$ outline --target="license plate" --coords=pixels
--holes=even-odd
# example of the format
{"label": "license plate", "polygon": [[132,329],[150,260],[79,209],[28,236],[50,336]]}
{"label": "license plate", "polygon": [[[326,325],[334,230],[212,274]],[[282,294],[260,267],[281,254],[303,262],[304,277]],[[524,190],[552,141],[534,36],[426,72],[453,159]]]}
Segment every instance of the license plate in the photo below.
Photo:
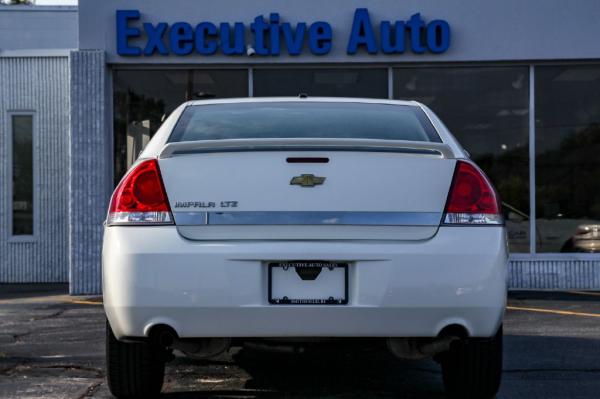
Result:
{"label": "license plate", "polygon": [[272,304],[301,304],[328,305],[340,305],[348,303],[348,263],[312,261],[269,262],[268,300]]}

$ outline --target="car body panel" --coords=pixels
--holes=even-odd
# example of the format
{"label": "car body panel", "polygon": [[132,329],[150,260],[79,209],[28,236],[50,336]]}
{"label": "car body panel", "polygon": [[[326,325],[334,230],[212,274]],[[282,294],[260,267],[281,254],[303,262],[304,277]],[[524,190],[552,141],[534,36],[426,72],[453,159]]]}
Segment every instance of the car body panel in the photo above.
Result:
{"label": "car body panel", "polygon": [[[338,242],[304,241],[276,241],[272,242],[236,241],[194,242],[181,237],[174,226],[152,227],[115,226],[105,230],[103,261],[104,305],[116,337],[144,337],[152,325],[163,323],[170,325],[183,337],[192,337],[395,336],[436,336],[446,325],[457,324],[464,326],[471,336],[492,336],[501,322],[505,304],[507,254],[503,227],[441,227],[434,238],[422,241]],[[317,305],[270,305],[267,296],[267,263],[271,261],[304,260],[329,260],[349,262],[349,304],[339,306]],[[469,245],[457,245],[457,234]]]}
{"label": "car body panel", "polygon": [[[414,221],[408,220],[400,226],[372,226],[368,228],[353,226],[306,226],[301,229],[272,229],[263,226],[253,231],[254,239],[272,239],[273,232],[277,230],[276,238],[305,239],[349,239],[370,238],[370,230],[380,239],[427,239],[434,235],[440,222],[456,161],[434,156],[389,153],[312,151],[308,153],[282,151],[270,152],[255,151],[211,154],[189,154],[158,160],[168,198],[181,234],[190,239],[208,239],[213,231],[221,239],[244,239],[249,237],[242,227],[232,226],[228,228],[202,225],[196,226],[179,226],[178,213],[184,212],[189,216],[207,211],[216,212],[306,212],[385,213],[425,214],[432,213],[439,215],[434,225],[426,227],[413,225]],[[307,174],[325,178],[320,186],[306,187],[291,184],[291,179]],[[330,161],[325,164],[305,164],[287,163],[286,158],[296,156],[311,157],[327,157]]]}
{"label": "car body panel", "polygon": [[[246,102],[300,101],[294,98],[208,100],[185,103],[174,111],[140,155],[140,159],[157,158],[169,202],[175,218],[175,226],[107,226],[104,233],[103,256],[104,307],[113,330],[118,339],[147,337],[152,325],[168,324],[183,338],[216,337],[436,337],[445,327],[461,325],[470,337],[494,337],[502,321],[506,300],[507,248],[505,226],[445,226],[441,222],[457,161],[469,157],[432,110],[416,102],[366,99],[310,98],[314,102],[347,102],[422,107],[443,142],[417,146],[440,151],[417,153],[352,148],[352,139],[336,140],[345,150],[273,148],[269,151],[259,151],[247,141],[247,151],[198,152],[207,145],[170,145],[191,153],[177,153],[168,147],[169,135],[186,106]],[[281,305],[268,302],[268,263],[291,261],[343,262],[348,264],[348,303],[343,305]],[[329,157],[329,164],[286,163],[286,157]],[[322,184],[291,184],[307,174]],[[391,220],[376,222],[387,212]],[[177,204],[195,203],[193,209]],[[326,213],[339,212],[332,217],[322,217]]]}

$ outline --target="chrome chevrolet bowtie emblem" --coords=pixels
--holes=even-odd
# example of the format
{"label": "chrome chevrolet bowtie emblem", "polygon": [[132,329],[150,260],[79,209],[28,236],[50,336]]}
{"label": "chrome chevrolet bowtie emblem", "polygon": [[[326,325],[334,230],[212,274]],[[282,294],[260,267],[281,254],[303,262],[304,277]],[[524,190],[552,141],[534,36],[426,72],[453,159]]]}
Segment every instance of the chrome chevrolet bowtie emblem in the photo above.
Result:
{"label": "chrome chevrolet bowtie emblem", "polygon": [[292,178],[290,182],[291,185],[299,185],[303,187],[313,187],[316,185],[321,185],[325,181],[326,177],[319,177],[312,174],[303,174]]}

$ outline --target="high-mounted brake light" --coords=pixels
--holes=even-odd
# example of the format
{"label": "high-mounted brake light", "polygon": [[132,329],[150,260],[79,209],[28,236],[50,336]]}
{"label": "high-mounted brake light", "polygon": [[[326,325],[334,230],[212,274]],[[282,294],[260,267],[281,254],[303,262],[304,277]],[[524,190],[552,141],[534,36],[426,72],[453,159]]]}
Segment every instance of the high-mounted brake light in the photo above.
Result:
{"label": "high-mounted brake light", "polygon": [[499,197],[491,183],[482,171],[476,166],[470,162],[458,160],[456,166],[455,171],[448,198],[444,218],[444,224],[453,225],[484,225],[489,224],[496,225],[500,225],[504,222],[501,213],[501,206]]}
{"label": "high-mounted brake light", "polygon": [[106,225],[156,225],[173,224],[173,220],[165,189],[162,180],[158,163],[155,158],[141,162],[127,174],[114,191],[111,201]]}

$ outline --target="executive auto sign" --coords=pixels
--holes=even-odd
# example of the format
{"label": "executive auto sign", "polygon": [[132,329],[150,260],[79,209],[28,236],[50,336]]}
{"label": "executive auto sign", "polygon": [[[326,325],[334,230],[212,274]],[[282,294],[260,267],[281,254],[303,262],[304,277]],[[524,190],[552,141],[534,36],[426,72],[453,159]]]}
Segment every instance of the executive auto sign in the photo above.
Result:
{"label": "executive auto sign", "polygon": [[[333,41],[337,39],[330,24],[324,21],[291,23],[283,21],[278,13],[271,13],[267,19],[259,14],[248,26],[242,22],[227,23],[200,22],[194,25],[188,22],[177,22],[170,24],[166,22],[151,23],[143,21],[140,10],[117,10],[116,15],[117,43],[117,53],[122,56],[151,56],[156,54],[184,56],[194,53],[207,56],[219,53],[230,56],[248,55],[265,56],[277,56],[285,52],[292,56],[298,56],[304,53],[307,44],[311,55],[327,55],[331,50]],[[451,36],[450,26],[447,21],[438,19],[426,23],[418,12],[406,20],[373,22],[366,8],[355,9],[349,37],[344,38],[347,54],[352,55],[360,51],[364,51],[370,54],[402,54],[408,51],[417,54],[430,53],[439,54],[449,49]]]}

